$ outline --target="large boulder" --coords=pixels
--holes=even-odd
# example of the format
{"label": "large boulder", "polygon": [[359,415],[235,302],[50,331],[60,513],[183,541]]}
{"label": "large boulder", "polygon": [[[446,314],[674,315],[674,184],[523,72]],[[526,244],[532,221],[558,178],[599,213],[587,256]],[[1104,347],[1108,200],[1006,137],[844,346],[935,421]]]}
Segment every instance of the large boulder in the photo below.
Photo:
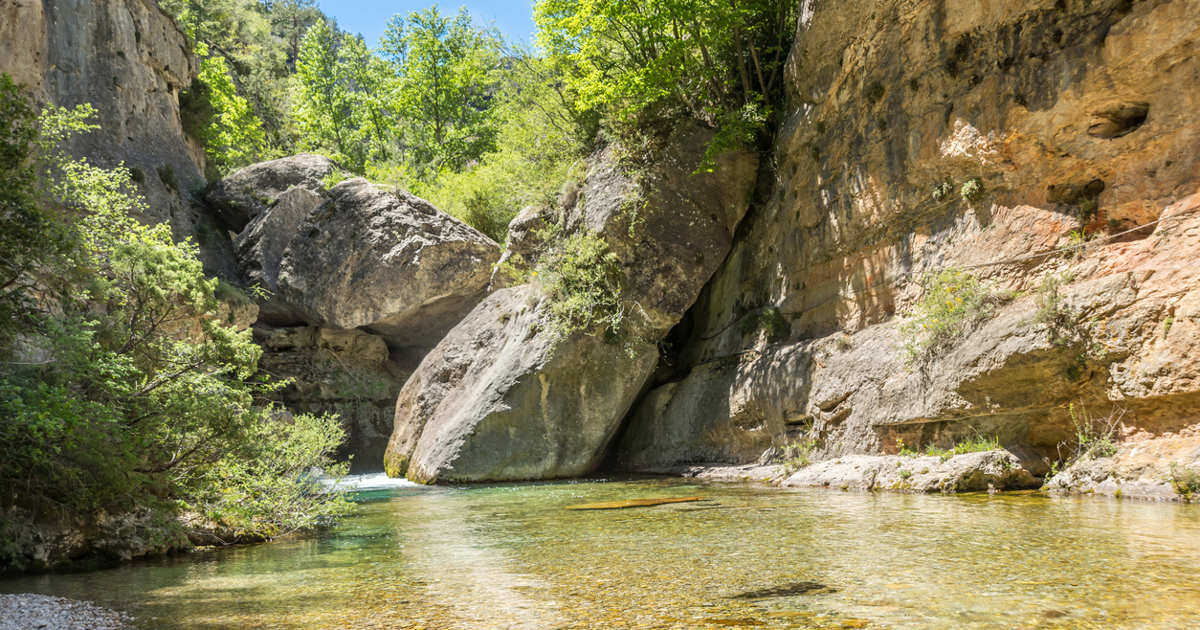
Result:
{"label": "large boulder", "polygon": [[358,178],[345,181],[328,190],[326,201],[303,221],[283,255],[278,278],[279,295],[299,310],[311,325],[347,329],[362,327],[385,338],[393,349],[416,348],[426,351],[478,303],[488,284],[492,265],[500,258],[498,245],[478,231],[441,212],[422,199],[402,191],[389,191]]}
{"label": "large boulder", "polygon": [[712,134],[692,126],[679,131],[634,174],[620,159],[621,152],[614,146],[596,155],[579,194],[561,208],[560,239],[585,232],[598,235],[618,258],[623,276],[619,300],[627,321],[623,341],[612,341],[596,330],[565,332],[555,323],[550,302],[538,284],[499,290],[475,308],[423,361],[398,397],[394,431],[384,460],[388,473],[422,482],[540,479],[580,475],[595,470],[623,419],[657,363],[656,343],[678,322],[729,249],[735,227],[747,210],[757,159],[748,152],[728,152],[720,158],[712,172],[694,174]]}
{"label": "large boulder", "polygon": [[338,169],[335,163],[323,156],[314,154],[301,154],[259,163],[242,168],[212,184],[206,192],[206,197],[210,205],[231,230],[240,234],[251,221],[270,210],[284,193],[296,187],[317,193],[324,189],[324,180]]}
{"label": "large boulder", "polygon": [[423,482],[556,478],[577,476],[593,471],[636,394],[658,359],[653,345],[641,344],[630,351],[595,336],[580,335],[561,341],[547,331],[546,305],[538,289],[525,285],[497,291],[482,302],[426,358],[397,398],[395,428],[385,461],[387,473]]}

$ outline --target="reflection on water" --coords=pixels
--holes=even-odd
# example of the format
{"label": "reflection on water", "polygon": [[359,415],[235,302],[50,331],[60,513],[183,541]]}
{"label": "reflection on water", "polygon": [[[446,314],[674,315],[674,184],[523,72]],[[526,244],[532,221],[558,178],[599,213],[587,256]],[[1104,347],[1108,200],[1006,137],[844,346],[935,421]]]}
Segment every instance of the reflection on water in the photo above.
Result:
{"label": "reflection on water", "polygon": [[[131,611],[150,628],[1200,628],[1200,507],[1049,498],[1031,494],[940,496],[880,495],[731,486],[704,486],[673,479],[629,482],[508,485],[464,489],[399,488],[363,493],[363,511],[326,539],[288,542],[194,554],[181,558],[81,574],[43,576],[0,582],[0,592],[34,591],[92,600]],[[566,505],[633,498],[702,495],[706,501],[625,510],[567,511]]]}

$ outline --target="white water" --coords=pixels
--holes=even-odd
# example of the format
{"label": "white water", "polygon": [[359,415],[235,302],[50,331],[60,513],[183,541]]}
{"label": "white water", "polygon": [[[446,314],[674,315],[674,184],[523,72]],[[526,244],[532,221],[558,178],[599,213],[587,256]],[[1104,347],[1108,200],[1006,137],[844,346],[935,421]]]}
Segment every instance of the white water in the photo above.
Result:
{"label": "white water", "polygon": [[390,478],[384,472],[358,475],[350,475],[337,479],[324,477],[319,481],[329,489],[335,491],[361,491],[380,490],[398,488],[422,488],[427,487],[402,478]]}

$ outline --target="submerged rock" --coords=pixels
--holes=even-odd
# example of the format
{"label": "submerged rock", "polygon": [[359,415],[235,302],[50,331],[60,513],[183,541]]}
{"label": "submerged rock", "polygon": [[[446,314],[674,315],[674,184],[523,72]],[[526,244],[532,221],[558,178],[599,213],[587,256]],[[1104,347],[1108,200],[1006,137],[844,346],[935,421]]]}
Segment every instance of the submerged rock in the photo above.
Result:
{"label": "submerged rock", "polygon": [[[397,401],[395,428],[384,463],[389,474],[423,482],[540,479],[582,475],[594,470],[659,358],[655,345],[682,316],[729,248],[735,227],[747,209],[756,163],[753,154],[734,152],[723,155],[712,173],[693,174],[713,134],[689,126],[679,131],[637,179],[620,165],[618,149],[612,146],[594,159],[580,193],[563,209],[562,237],[586,232],[598,235],[619,260],[623,277],[620,303],[629,323],[623,341],[613,342],[593,330],[564,335],[554,327],[549,306],[539,286],[527,285],[500,290],[482,302],[430,353],[404,387]],[[527,221],[517,221],[513,228],[527,231]]]}
{"label": "submerged rock", "polygon": [[684,497],[648,498],[621,500],[573,505],[567,506],[563,509],[572,510],[599,510],[624,509],[642,507],[651,507],[661,505],[703,501],[703,497],[695,496]]}
{"label": "submerged rock", "polygon": [[123,630],[134,627],[134,619],[128,614],[99,606],[91,602],[37,594],[0,594],[0,630],[25,630],[42,628],[60,630]]}

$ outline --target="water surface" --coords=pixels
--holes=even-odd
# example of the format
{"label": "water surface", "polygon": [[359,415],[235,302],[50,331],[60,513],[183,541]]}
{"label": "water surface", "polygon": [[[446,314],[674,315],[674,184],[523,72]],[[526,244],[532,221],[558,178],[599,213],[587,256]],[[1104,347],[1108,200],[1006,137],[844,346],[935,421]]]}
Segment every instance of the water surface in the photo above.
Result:
{"label": "water surface", "polygon": [[[324,539],[282,542],[202,553],[81,574],[39,576],[0,582],[0,592],[39,592],[91,600],[134,613],[146,628],[183,629],[248,628],[1109,628],[1200,628],[1200,507],[1047,497],[1031,494],[924,496],[786,490],[734,485],[701,485],[677,479],[445,488],[396,487],[362,493],[362,511]],[[625,510],[568,511],[566,505],[623,499],[699,495],[707,500]]]}

